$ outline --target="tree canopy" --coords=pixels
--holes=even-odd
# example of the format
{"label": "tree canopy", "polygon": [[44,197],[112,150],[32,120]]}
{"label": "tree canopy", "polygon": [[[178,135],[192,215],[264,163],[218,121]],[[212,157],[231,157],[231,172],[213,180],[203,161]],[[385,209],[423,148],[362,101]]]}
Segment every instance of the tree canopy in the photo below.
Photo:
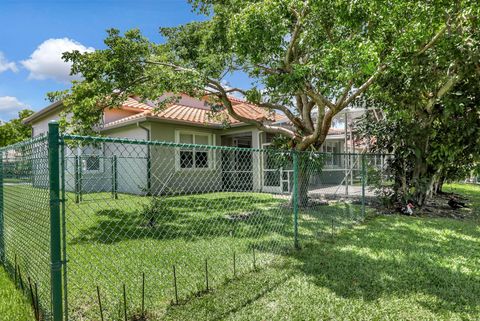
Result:
{"label": "tree canopy", "polygon": [[480,158],[480,95],[479,79],[480,73],[480,23],[478,19],[480,7],[473,5],[469,8],[465,7],[456,25],[448,25],[443,37],[437,40],[436,46],[421,55],[415,56],[409,64],[390,69],[380,76],[369,96],[378,104],[383,107],[385,118],[377,122],[368,119],[360,125],[364,134],[375,138],[374,150],[391,152],[395,154],[391,167],[396,179],[395,192],[403,198],[413,198],[421,206],[426,198],[439,190],[445,179],[457,178],[476,167]]}
{"label": "tree canopy", "polygon": [[0,147],[7,146],[21,141],[30,138],[31,134],[31,126],[23,124],[22,121],[34,113],[32,110],[25,109],[18,113],[18,118],[15,118],[1,125],[0,126]]}
{"label": "tree canopy", "polygon": [[[324,142],[334,116],[364,94],[386,71],[403,69],[416,59],[430,59],[429,52],[442,38],[456,31],[458,26],[468,21],[476,1],[391,1],[371,0],[367,1],[327,0],[191,0],[193,8],[204,20],[159,30],[166,40],[163,44],[154,43],[142,36],[140,30],[131,30],[121,34],[119,30],[110,29],[105,40],[106,48],[89,53],[72,52],[64,54],[64,59],[73,63],[72,74],[83,74],[83,80],[74,82],[70,91],[50,93],[50,99],[64,99],[65,112],[73,115],[69,126],[71,131],[83,134],[91,132],[92,126],[100,121],[102,108],[114,108],[129,95],[136,95],[146,100],[156,101],[160,110],[168,101],[159,102],[158,98],[166,92],[183,93],[199,97],[208,97],[213,110],[226,109],[233,118],[253,125],[266,132],[280,134],[290,139],[295,149],[304,150],[310,146],[318,147]],[[280,112],[288,118],[292,126],[286,127],[243,117],[236,113],[230,100],[230,94],[242,95],[249,101],[269,110]],[[225,81],[231,73],[245,73],[251,80],[250,87],[241,88]]]}

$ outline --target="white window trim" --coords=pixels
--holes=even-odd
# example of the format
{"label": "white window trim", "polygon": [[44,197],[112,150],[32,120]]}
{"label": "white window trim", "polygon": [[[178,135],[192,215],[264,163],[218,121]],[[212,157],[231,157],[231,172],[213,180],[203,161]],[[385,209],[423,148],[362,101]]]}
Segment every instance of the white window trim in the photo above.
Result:
{"label": "white window trim", "polygon": [[[101,143],[101,147],[98,149],[102,151],[101,152],[100,154],[91,154],[83,153],[82,147],[77,147],[77,153],[80,157],[81,167],[82,173],[103,173],[104,171],[104,161],[105,147],[103,143]],[[99,158],[99,169],[97,170],[91,170],[87,169],[86,158],[90,156],[98,156]]]}
{"label": "white window trim", "polygon": [[[175,171],[208,171],[216,169],[216,162],[214,158],[215,155],[212,149],[207,149],[208,155],[208,167],[203,168],[199,168],[195,167],[195,149],[184,149],[186,151],[190,151],[194,152],[193,155],[193,168],[184,168],[180,167],[180,152],[182,149],[181,147],[175,147]],[[216,146],[216,138],[215,134],[207,132],[196,131],[184,130],[175,130],[175,143],[182,144],[180,141],[180,134],[191,135],[193,136],[193,144],[195,144],[195,135],[206,136],[208,137],[208,146]]]}

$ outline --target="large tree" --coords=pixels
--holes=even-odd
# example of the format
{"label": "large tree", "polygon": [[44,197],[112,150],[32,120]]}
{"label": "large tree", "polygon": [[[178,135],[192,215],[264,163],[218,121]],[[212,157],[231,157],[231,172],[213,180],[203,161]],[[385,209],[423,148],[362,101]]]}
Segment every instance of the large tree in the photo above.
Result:
{"label": "large tree", "polygon": [[409,64],[390,69],[380,76],[374,88],[369,94],[379,105],[383,106],[386,117],[377,123],[367,118],[362,125],[362,130],[366,136],[375,138],[374,150],[393,152],[395,157],[390,164],[395,176],[395,196],[406,199],[413,198],[419,205],[423,205],[426,199],[440,190],[445,179],[456,178],[472,169],[478,162],[480,155],[480,78],[480,22],[478,18],[480,11],[480,6],[474,4],[458,17],[459,23],[453,26],[449,25],[443,37],[437,41],[436,46],[421,55],[415,56]]}
{"label": "large tree", "polygon": [[[72,74],[83,74],[83,80],[74,82],[70,91],[51,93],[51,99],[64,99],[65,113],[72,113],[70,130],[82,134],[90,133],[94,124],[100,122],[102,108],[118,106],[128,95],[135,95],[155,102],[164,92],[183,93],[201,97],[209,96],[214,110],[226,109],[233,118],[253,125],[266,132],[284,135],[295,149],[304,150],[312,146],[317,149],[324,142],[334,116],[367,91],[386,70],[402,68],[416,57],[424,57],[435,44],[465,19],[464,11],[475,2],[375,0],[362,1],[338,0],[193,0],[192,5],[204,21],[190,23],[177,27],[160,29],[166,43],[158,44],[150,42],[137,30],[128,31],[122,36],[118,30],[110,29],[105,40],[106,48],[90,53],[73,52],[64,54],[64,59],[73,63]],[[243,95],[247,100],[269,110],[279,112],[288,118],[292,126],[286,127],[244,117],[236,113],[231,101],[230,94]],[[226,83],[225,79],[232,73],[245,73],[251,80],[251,85],[245,88]],[[168,101],[158,102],[159,110]]]}
{"label": "large tree", "polygon": [[15,118],[1,125],[0,126],[0,147],[7,146],[21,141],[27,139],[31,136],[31,126],[23,124],[22,121],[34,113],[32,110],[25,109],[18,113],[18,118]]}

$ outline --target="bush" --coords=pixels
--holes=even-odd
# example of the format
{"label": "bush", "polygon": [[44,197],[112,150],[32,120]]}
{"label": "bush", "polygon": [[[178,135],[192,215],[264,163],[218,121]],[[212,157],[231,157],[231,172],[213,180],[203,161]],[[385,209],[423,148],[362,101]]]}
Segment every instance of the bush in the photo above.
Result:
{"label": "bush", "polygon": [[168,217],[172,215],[172,211],[171,210],[164,199],[160,197],[153,197],[148,204],[143,205],[142,212],[141,212],[145,219],[147,227],[152,227],[156,226],[157,222]]}

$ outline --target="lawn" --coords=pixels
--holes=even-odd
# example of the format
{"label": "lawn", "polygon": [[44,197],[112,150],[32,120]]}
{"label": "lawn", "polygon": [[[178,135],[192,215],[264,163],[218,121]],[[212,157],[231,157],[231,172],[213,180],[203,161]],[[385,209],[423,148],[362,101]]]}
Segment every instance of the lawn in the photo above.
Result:
{"label": "lawn", "polygon": [[0,268],[0,320],[5,321],[25,321],[34,320],[33,310],[30,305],[25,296],[14,286],[14,282],[10,279],[8,275],[4,269]]}
{"label": "lawn", "polygon": [[[405,217],[400,215],[369,217],[359,225],[359,205],[340,203],[321,205],[300,213],[299,233],[302,251],[292,251],[293,231],[291,210],[287,200],[267,194],[241,193],[217,193],[166,198],[153,225],[149,226],[143,210],[149,199],[122,195],[116,201],[106,194],[85,195],[85,201],[78,205],[72,202],[73,195],[67,195],[68,295],[70,318],[76,320],[99,319],[95,285],[99,285],[106,315],[121,320],[122,310],[122,285],[126,283],[128,315],[139,314],[141,309],[142,276],[145,275],[145,308],[151,319],[182,320],[304,320],[335,319],[370,320],[476,320],[480,314],[480,231],[477,214],[480,207],[480,188],[464,185],[452,185],[447,188],[466,194],[476,202],[470,219],[462,220]],[[172,265],[176,266],[179,305],[172,304],[174,297]],[[205,258],[208,262],[210,292],[205,292]],[[11,194],[30,193],[25,186],[16,188]],[[236,256],[235,279],[233,275],[233,252]],[[29,205],[15,204],[28,210]]]}

